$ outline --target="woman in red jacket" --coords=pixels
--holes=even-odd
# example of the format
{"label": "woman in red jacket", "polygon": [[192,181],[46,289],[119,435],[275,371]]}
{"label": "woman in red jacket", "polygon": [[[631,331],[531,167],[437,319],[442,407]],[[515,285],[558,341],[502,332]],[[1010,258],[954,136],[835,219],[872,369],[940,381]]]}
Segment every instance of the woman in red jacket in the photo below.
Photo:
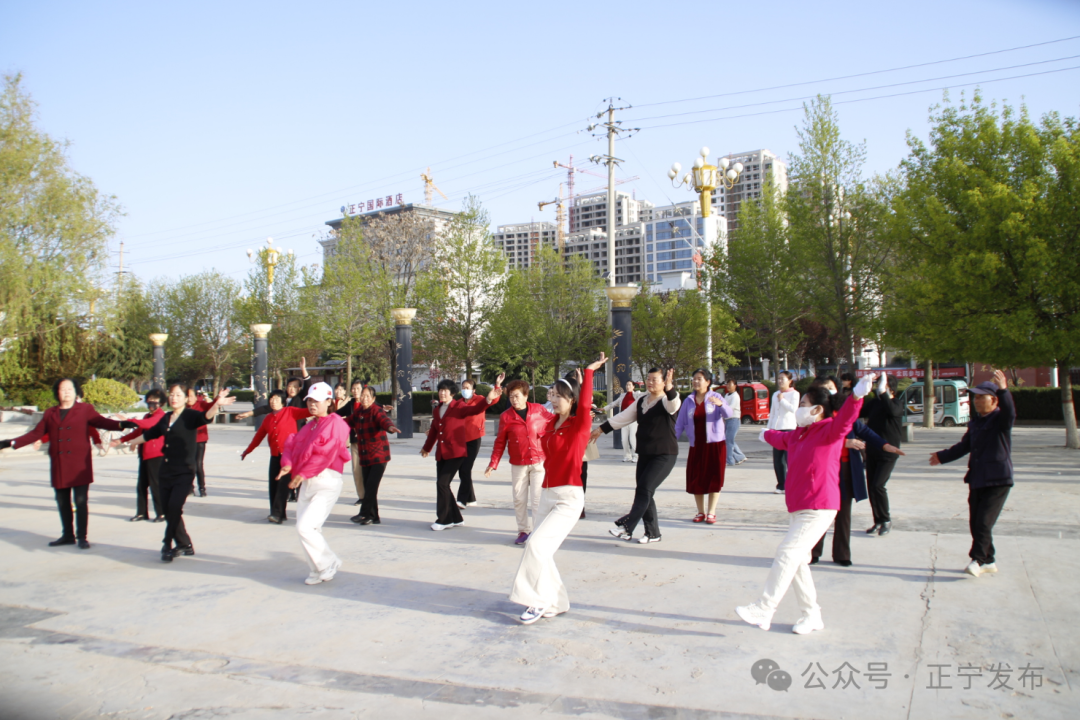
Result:
{"label": "woman in red jacket", "polygon": [[359,402],[354,404],[353,410],[347,420],[352,438],[352,461],[362,477],[362,495],[360,512],[349,520],[361,525],[381,524],[377,501],[378,489],[390,457],[390,451],[387,433],[400,433],[382,407],[376,404],[376,392],[374,387],[365,385],[361,390]]}
{"label": "woman in red jacket", "polygon": [[487,397],[474,404],[468,404],[464,401],[452,399],[458,388],[453,380],[443,380],[437,385],[439,404],[432,412],[432,423],[420,455],[426,458],[437,441],[437,520],[431,526],[431,530],[438,531],[463,524],[463,519],[450,487],[450,483],[467,456],[466,437],[469,418],[485,412],[489,404],[496,403],[501,394],[501,385],[504,375],[500,373],[495,385]]}
{"label": "woman in red jacket", "polygon": [[529,539],[515,578],[510,600],[528,607],[519,620],[524,624],[531,624],[543,617],[553,617],[569,610],[568,594],[554,562],[554,555],[580,517],[584,504],[584,493],[581,483],[581,467],[592,424],[592,381],[594,371],[605,364],[606,356],[601,352],[600,359],[587,367],[581,383],[560,379],[553,388],[551,400],[555,415],[549,422],[541,439],[545,457],[545,477],[538,513],[539,521]]}
{"label": "woman in red jacket", "polygon": [[[466,443],[466,457],[458,471],[459,481],[457,496],[457,504],[460,509],[476,504],[476,499],[472,475],[473,466],[478,455],[482,438],[486,431],[486,413],[482,413],[472,416],[465,422],[464,439]],[[468,378],[461,383],[461,398],[467,405],[475,405],[483,399],[474,393],[475,383]]]}
{"label": "woman in red jacket", "polygon": [[[155,512],[154,522],[164,522],[164,508],[161,501],[159,478],[160,469],[163,461],[163,438],[154,441],[138,445],[137,450],[139,459],[137,489],[137,514],[131,518],[131,522],[149,520],[148,490]],[[148,411],[141,420],[133,420],[139,427],[130,433],[110,442],[110,447],[115,448],[140,436],[144,430],[154,426],[165,413],[162,409],[165,399],[165,393],[155,387],[146,394],[145,399]]]}
{"label": "woman in red jacket", "polygon": [[535,524],[544,477],[544,453],[540,439],[554,415],[539,404],[527,402],[529,384],[523,380],[513,380],[506,387],[511,407],[500,415],[499,427],[489,466],[485,472],[485,477],[489,477],[497,469],[505,448],[509,446],[513,499],[518,529],[518,534],[514,544],[523,545],[532,531],[529,519],[530,509]]}
{"label": "woman in red jacket", "polygon": [[[197,431],[196,470],[196,477],[199,497],[207,497],[204,463],[205,452],[208,439],[208,431],[205,426],[200,426]],[[200,398],[192,387],[187,392],[187,407],[204,414],[213,407],[217,401],[208,402],[204,397]]]}
{"label": "woman in red jacket", "polygon": [[[76,402],[79,392],[76,380],[64,378],[54,383],[53,392],[59,404],[46,410],[42,419],[32,431],[16,438],[0,441],[0,448],[17,448],[34,443],[47,435],[50,439],[49,450],[51,469],[51,480],[63,526],[63,535],[49,546],[73,545],[77,543],[80,549],[90,549],[87,539],[88,517],[88,489],[93,480],[89,427],[113,431],[138,427],[134,422],[112,420],[99,415],[91,404]],[[72,503],[73,493],[76,508],[73,518]]]}
{"label": "woman in red jacket", "polygon": [[269,393],[268,402],[270,413],[262,422],[248,446],[241,455],[242,461],[259,446],[265,437],[271,453],[268,475],[268,485],[270,508],[270,514],[267,518],[269,523],[282,524],[287,518],[287,503],[290,492],[289,485],[291,478],[287,475],[279,481],[281,458],[285,443],[289,437],[297,432],[298,421],[310,418],[310,413],[306,407],[284,407],[287,400],[285,392],[279,389]]}

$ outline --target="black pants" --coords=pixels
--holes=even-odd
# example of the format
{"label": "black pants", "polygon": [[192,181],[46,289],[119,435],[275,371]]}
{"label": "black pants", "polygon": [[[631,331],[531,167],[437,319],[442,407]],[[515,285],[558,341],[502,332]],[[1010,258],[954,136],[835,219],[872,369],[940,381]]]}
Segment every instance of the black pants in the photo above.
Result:
{"label": "black pants", "polygon": [[[832,558],[834,562],[851,562],[850,540],[851,532],[851,509],[853,498],[853,481],[850,463],[841,461],[840,470],[840,488],[841,494],[840,507],[835,518],[833,531]],[[811,551],[812,556],[816,561],[823,555],[826,531]]]}
{"label": "black pants", "polygon": [[1012,486],[995,486],[983,488],[969,488],[969,524],[973,542],[969,557],[981,565],[995,563],[995,551],[992,540],[992,529],[1002,510],[1010,490]]}
{"label": "black pants", "polygon": [[364,494],[359,515],[375,521],[380,521],[377,498],[378,491],[387,463],[362,466]]}
{"label": "black pants", "polygon": [[191,546],[191,539],[187,533],[182,515],[185,502],[191,491],[194,480],[194,472],[190,471],[172,474],[165,471],[160,478],[161,496],[166,518],[166,527],[163,542],[165,548],[179,547],[186,547]]}
{"label": "black pants", "polygon": [[[88,520],[88,494],[89,484],[70,488],[54,488],[58,509],[61,517],[63,529],[63,537],[85,540],[87,536]],[[74,494],[75,512],[72,511],[72,500]]]}
{"label": "black pants", "polygon": [[[788,462],[787,451],[783,451],[773,448],[772,453],[774,472],[777,482],[776,488],[779,490],[785,490],[786,477],[788,468]],[[789,430],[780,430],[780,432],[792,432]]]}
{"label": "black pants", "polygon": [[481,438],[466,442],[467,454],[462,463],[458,471],[460,481],[457,494],[457,501],[464,504],[476,502],[472,476],[472,471],[475,460],[480,450]]}
{"label": "black pants", "polygon": [[164,510],[161,498],[159,479],[160,469],[163,461],[162,457],[147,459],[140,459],[137,486],[137,515],[149,517],[148,492],[153,504],[156,518],[164,515]]}
{"label": "black pants", "polygon": [[451,482],[466,458],[462,457],[437,461],[437,523],[444,525],[463,522],[463,518],[454,498],[451,488]]}
{"label": "black pants", "polygon": [[268,474],[268,487],[271,516],[284,520],[287,520],[287,506],[290,490],[288,486],[291,481],[291,474],[287,474],[278,481],[277,477],[281,470],[281,456],[271,456]]}
{"label": "black pants", "polygon": [[626,531],[632,535],[639,521],[643,520],[646,534],[651,537],[660,537],[657,511],[654,499],[655,492],[667,478],[677,461],[677,455],[654,455],[640,454],[636,469],[636,487],[633,505],[624,525]]}
{"label": "black pants", "polygon": [[587,491],[588,461],[583,461],[582,466],[581,477],[583,493]]}
{"label": "black pants", "polygon": [[866,466],[868,490],[868,494],[875,525],[891,521],[889,502],[886,485],[897,462],[897,455],[890,453],[879,454],[868,450]]}
{"label": "black pants", "polygon": [[200,491],[205,491],[206,485],[206,480],[204,466],[204,461],[206,446],[206,442],[198,442],[196,452],[196,468],[195,472],[197,480],[197,485]]}

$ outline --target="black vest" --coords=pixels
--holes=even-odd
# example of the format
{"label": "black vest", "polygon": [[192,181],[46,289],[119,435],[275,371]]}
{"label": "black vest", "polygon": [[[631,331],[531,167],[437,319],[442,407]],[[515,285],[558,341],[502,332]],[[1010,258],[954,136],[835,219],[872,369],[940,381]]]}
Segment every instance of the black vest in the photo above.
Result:
{"label": "black vest", "polygon": [[[647,394],[638,400],[637,415],[636,452],[643,455],[678,455],[678,444],[675,434],[676,417],[668,412],[664,406],[663,400],[658,401],[646,412],[642,411]],[[668,395],[669,400],[677,397],[677,391],[673,389]]]}

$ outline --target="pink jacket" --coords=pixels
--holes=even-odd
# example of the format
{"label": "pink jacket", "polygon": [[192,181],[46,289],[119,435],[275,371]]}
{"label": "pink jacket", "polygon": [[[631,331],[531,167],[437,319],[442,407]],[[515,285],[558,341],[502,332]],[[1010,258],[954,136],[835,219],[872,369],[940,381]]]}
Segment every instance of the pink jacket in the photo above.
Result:
{"label": "pink jacket", "polygon": [[306,479],[314,477],[328,468],[340,473],[345,463],[351,459],[349,447],[349,428],[347,422],[335,413],[325,417],[310,419],[300,431],[288,437],[285,443],[281,459],[282,467],[291,467],[291,473],[294,477],[298,475]]}
{"label": "pink jacket", "polygon": [[840,506],[839,476],[841,451],[844,441],[858,418],[864,400],[851,396],[833,417],[821,420],[807,427],[798,427],[794,431],[784,432],[773,430],[765,431],[764,440],[774,448],[788,451],[788,470],[785,488],[785,498],[789,512],[812,509],[839,510]]}

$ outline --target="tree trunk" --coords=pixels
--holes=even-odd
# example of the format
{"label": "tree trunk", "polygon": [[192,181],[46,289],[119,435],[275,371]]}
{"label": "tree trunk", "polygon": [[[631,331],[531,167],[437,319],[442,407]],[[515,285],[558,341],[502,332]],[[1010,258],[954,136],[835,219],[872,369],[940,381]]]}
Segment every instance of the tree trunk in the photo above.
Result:
{"label": "tree trunk", "polygon": [[778,383],[779,379],[780,366],[779,359],[778,343],[774,337],[772,345],[772,353],[771,357],[772,361],[772,372],[774,381]]}
{"label": "tree trunk", "polygon": [[1057,364],[1059,385],[1061,390],[1063,415],[1066,429],[1066,447],[1072,449],[1080,449],[1080,434],[1078,434],[1077,421],[1073,399],[1072,386],[1068,363],[1059,360]]}
{"label": "tree trunk", "polygon": [[397,359],[396,346],[396,337],[388,341],[389,351],[391,382],[391,406],[392,404],[391,418],[396,422],[398,418],[398,385],[396,371],[396,363]]}
{"label": "tree trunk", "polygon": [[924,380],[923,427],[929,429],[934,429],[935,394],[933,372],[933,361],[928,359],[924,363]]}

